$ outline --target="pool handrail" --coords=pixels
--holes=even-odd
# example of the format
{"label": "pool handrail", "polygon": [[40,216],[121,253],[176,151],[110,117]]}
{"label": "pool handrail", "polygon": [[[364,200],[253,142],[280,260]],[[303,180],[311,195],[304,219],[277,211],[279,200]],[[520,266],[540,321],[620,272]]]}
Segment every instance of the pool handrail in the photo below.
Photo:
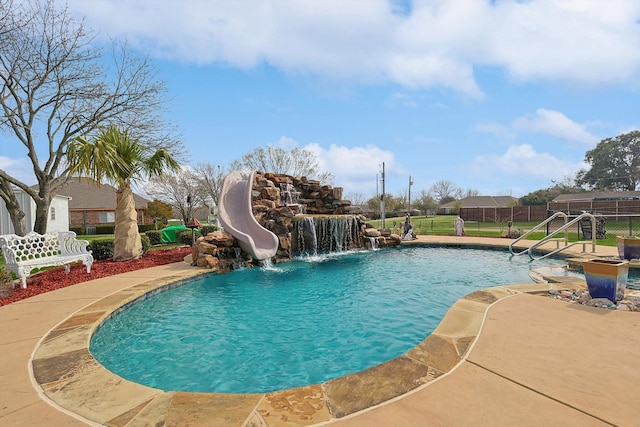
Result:
{"label": "pool handrail", "polygon": [[[581,244],[583,245],[583,252],[586,251],[585,245],[590,243],[592,247],[591,253],[596,253],[596,220],[595,216],[589,213],[584,213],[567,223],[560,228],[534,244],[528,250],[531,260],[539,260],[553,255],[573,246]],[[591,240],[575,241],[577,242],[568,243],[567,229],[584,218],[590,218],[592,226]],[[545,243],[554,240],[552,237],[556,232],[565,231],[565,245],[556,249],[536,258],[533,254],[533,250]]]}
{"label": "pool handrail", "polygon": [[[583,252],[585,252],[585,245],[591,243],[592,247],[591,253],[596,253],[596,220],[595,216],[589,213],[582,213],[570,222],[567,222],[568,216],[563,212],[557,212],[513,241],[509,246],[510,255],[515,256],[527,253],[532,261],[542,259],[560,252],[568,248],[578,244],[583,244]],[[561,216],[564,220],[564,225],[549,234],[529,247],[519,252],[514,252],[514,245],[528,235],[557,218]],[[585,240],[568,243],[568,228],[579,222],[582,218],[590,218],[592,227],[591,241]],[[536,258],[533,254],[533,250],[546,243],[556,241],[557,249]],[[553,236],[564,231],[564,237],[558,238]],[[563,246],[558,245],[560,241],[564,242]]]}
{"label": "pool handrail", "polygon": [[512,256],[516,256],[521,255],[529,252],[529,248],[524,249],[519,252],[514,252],[514,245],[518,242],[539,229],[540,228],[553,220],[558,217],[563,217],[566,226],[567,220],[567,215],[563,212],[556,212],[545,220],[537,225],[514,240],[509,246],[509,251]]}

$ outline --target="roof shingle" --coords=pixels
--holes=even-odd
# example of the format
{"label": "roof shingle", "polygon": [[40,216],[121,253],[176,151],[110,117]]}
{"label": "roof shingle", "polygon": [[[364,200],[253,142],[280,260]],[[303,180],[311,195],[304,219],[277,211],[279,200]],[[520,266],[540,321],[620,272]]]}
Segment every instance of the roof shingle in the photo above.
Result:
{"label": "roof shingle", "polygon": [[[93,180],[88,178],[71,178],[68,182],[60,191],[61,195],[68,196],[72,198],[69,202],[69,210],[100,210],[115,211],[116,205],[116,188],[108,184],[100,184]],[[140,196],[134,193],[135,209],[147,209],[148,201]]]}

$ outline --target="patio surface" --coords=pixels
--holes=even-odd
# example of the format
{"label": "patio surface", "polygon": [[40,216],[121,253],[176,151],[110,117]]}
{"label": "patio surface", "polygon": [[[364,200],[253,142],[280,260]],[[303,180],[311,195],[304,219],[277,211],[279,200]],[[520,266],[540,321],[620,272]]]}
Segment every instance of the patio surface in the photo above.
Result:
{"label": "patio surface", "polygon": [[[0,426],[72,426],[95,425],[124,426],[245,426],[260,427],[318,425],[345,426],[533,426],[548,425],[579,426],[637,426],[640,412],[636,397],[640,395],[640,313],[591,308],[541,297],[551,288],[575,288],[583,283],[509,284],[472,293],[457,301],[431,335],[409,353],[379,366],[318,385],[272,393],[241,395],[206,393],[165,392],[126,381],[103,368],[88,353],[88,341],[94,328],[117,308],[161,286],[201,274],[203,270],[177,263],[86,282],[0,307],[0,351],[4,358],[0,366]],[[413,243],[425,243],[504,246],[511,240],[445,236],[421,236]],[[615,247],[597,247],[597,256],[615,256]]]}

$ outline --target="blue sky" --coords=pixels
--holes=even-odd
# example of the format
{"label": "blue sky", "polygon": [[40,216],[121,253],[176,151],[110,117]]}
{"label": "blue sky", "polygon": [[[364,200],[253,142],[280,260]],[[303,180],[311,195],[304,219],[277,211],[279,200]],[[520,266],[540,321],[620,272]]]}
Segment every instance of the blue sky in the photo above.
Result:
{"label": "blue sky", "polygon": [[[168,117],[180,126],[193,164],[201,160],[225,166],[256,148],[273,145],[311,149],[345,192],[374,196],[383,161],[386,168],[386,188],[391,195],[406,192],[410,175],[414,178],[413,195],[441,179],[448,180],[463,189],[474,189],[485,195],[523,195],[561,180],[584,166],[584,153],[603,139],[639,128],[640,52],[640,2],[609,0],[453,1],[323,0],[253,1],[70,0],[69,9],[102,35],[127,39],[130,47],[150,56],[161,77],[166,80],[173,100]],[[4,157],[5,163],[21,159]]]}

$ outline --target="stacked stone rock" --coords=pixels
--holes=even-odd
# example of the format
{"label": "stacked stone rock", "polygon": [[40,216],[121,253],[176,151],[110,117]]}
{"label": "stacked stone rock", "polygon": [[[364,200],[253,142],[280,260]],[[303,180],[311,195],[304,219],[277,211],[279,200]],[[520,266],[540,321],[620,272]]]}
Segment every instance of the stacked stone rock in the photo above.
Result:
{"label": "stacked stone rock", "polygon": [[343,188],[323,185],[318,180],[310,180],[305,177],[294,177],[282,174],[267,173],[265,174],[255,174],[253,199],[255,212],[259,205],[264,205],[270,208],[289,207],[295,214],[300,205],[286,206],[282,196],[281,189],[287,185],[292,186],[298,194],[298,198],[304,209],[303,213],[311,215],[329,215],[362,214],[361,208],[352,206],[350,201],[342,200]]}
{"label": "stacked stone rock", "polygon": [[[256,173],[253,184],[252,201],[253,213],[259,223],[278,237],[279,245],[276,255],[272,261],[276,263],[292,260],[291,230],[297,214],[313,215],[354,215],[358,221],[362,237],[362,243],[359,247],[372,248],[371,238],[376,239],[378,247],[400,245],[401,240],[400,236],[384,233],[367,224],[360,208],[352,205],[350,201],[342,199],[344,189],[321,184],[318,180],[310,180],[305,177],[294,177],[282,174],[266,173]],[[239,252],[232,236],[221,232],[216,232],[199,238],[193,248],[194,265],[215,269],[221,272],[230,270],[238,260],[236,256]],[[295,203],[290,203],[291,198],[283,196],[283,188],[295,193]],[[256,264],[256,260],[242,259],[243,264]]]}
{"label": "stacked stone rock", "polygon": [[200,267],[213,269],[221,272],[230,271],[234,262],[237,262],[236,250],[234,247],[234,238],[230,234],[220,231],[216,231],[203,236],[199,237],[192,247],[192,253],[193,265]]}

